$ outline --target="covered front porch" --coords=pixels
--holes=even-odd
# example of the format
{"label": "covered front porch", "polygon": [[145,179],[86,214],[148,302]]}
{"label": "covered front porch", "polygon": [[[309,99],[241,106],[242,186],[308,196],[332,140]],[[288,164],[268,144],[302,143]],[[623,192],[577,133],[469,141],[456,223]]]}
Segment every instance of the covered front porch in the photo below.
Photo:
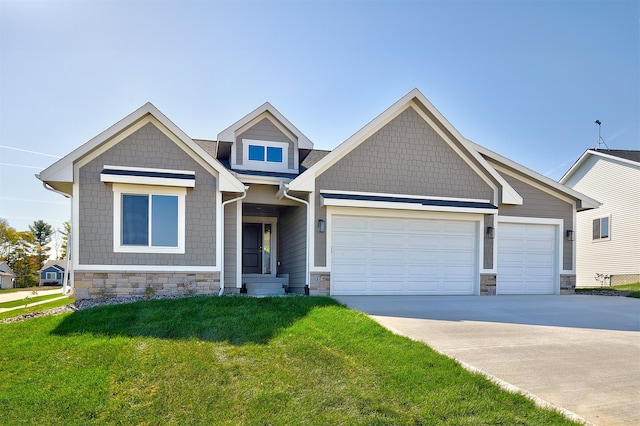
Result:
{"label": "covered front porch", "polygon": [[225,294],[244,294],[259,296],[284,295],[289,293],[304,294],[306,290],[307,249],[306,242],[307,206],[301,202],[285,198],[279,199],[275,196],[279,187],[275,185],[254,184],[249,187],[245,198],[225,205],[224,218],[224,290]]}

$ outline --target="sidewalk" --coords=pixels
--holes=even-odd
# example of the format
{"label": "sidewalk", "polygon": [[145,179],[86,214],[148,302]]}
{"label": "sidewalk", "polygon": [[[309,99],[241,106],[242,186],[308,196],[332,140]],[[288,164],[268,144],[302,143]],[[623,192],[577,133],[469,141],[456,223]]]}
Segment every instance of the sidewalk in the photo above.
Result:
{"label": "sidewalk", "polygon": [[[28,297],[36,297],[32,291],[19,291],[17,292],[4,293],[0,294],[0,303],[19,300],[23,300]],[[62,288],[55,288],[53,289],[41,290],[37,290],[37,296],[42,296],[56,294],[60,294],[60,297],[50,299],[38,302],[28,303],[28,307],[30,307],[62,299],[68,296],[62,294]],[[1,313],[17,309],[22,309],[26,305],[22,304],[16,307],[8,308],[0,308],[0,313]]]}

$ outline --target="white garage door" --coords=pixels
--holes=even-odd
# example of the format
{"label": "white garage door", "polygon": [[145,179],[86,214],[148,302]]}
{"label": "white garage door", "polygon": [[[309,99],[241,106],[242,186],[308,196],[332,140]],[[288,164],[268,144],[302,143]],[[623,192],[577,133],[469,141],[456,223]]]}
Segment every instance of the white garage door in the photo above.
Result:
{"label": "white garage door", "polygon": [[553,294],[555,289],[557,256],[556,227],[552,225],[499,223],[498,232],[498,262],[496,292],[500,294]]}
{"label": "white garage door", "polygon": [[475,284],[478,280],[476,222],[353,216],[333,216],[331,240],[331,293],[335,295],[351,295],[366,294],[370,295],[437,294],[475,294]]}

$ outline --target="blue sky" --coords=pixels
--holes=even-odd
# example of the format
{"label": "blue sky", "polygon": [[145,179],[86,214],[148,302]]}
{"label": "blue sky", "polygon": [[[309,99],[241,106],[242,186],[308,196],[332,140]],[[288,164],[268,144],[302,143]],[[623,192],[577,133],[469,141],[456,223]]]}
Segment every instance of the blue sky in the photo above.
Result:
{"label": "blue sky", "polygon": [[0,216],[20,231],[40,218],[58,228],[69,216],[69,201],[44,189],[34,174],[69,153],[149,100],[192,138],[214,139],[220,131],[268,100],[321,149],[332,149],[412,89],[417,87],[464,136],[556,180],[597,140],[596,118],[602,121],[602,137],[611,149],[640,149],[640,9],[638,0],[574,1],[318,1],[0,1]]}

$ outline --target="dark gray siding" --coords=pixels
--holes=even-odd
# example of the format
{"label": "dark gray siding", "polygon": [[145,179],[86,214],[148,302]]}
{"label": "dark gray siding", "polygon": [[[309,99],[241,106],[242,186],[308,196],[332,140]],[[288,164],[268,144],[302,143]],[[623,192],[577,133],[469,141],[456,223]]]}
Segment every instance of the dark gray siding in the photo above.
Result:
{"label": "dark gray siding", "polygon": [[294,161],[294,155],[295,143],[283,133],[269,120],[265,118],[241,134],[236,137],[236,164],[243,164],[243,148],[242,139],[248,139],[278,142],[289,142],[288,157],[288,168],[293,169],[295,168]]}
{"label": "dark gray siding", "polygon": [[[575,230],[573,222],[573,207],[571,203],[566,202],[528,184],[505,173],[501,173],[505,179],[523,198],[523,204],[519,206],[499,205],[499,216],[516,216],[538,218],[562,219],[565,230],[570,229]],[[564,235],[561,235],[563,250],[563,270],[569,270],[573,269],[573,261],[572,244],[565,241]]]}
{"label": "dark gray siding", "polygon": [[289,207],[280,215],[278,223],[278,257],[280,264],[278,271],[279,274],[289,274],[289,284],[291,288],[303,288],[306,283],[306,206],[300,206],[296,207]]}
{"label": "dark gray siding", "polygon": [[[216,178],[203,168],[156,127],[149,123],[80,169],[79,178],[80,193],[79,198],[79,258],[81,264],[109,265],[163,265],[208,266],[215,265],[216,221]],[[196,188],[187,190],[186,205],[185,254],[154,254],[114,253],[113,248],[113,194],[111,184],[100,182],[100,173],[105,165],[174,169],[179,170],[194,170],[196,174]]]}
{"label": "dark gray siding", "polygon": [[[493,201],[493,190],[424,120],[414,109],[408,108],[377,132],[316,178],[316,220],[325,218],[326,212],[320,205],[319,190],[342,190],[398,194],[432,196],[485,199]],[[326,252],[326,234],[321,234],[316,231],[315,246],[315,266],[325,266]]]}

